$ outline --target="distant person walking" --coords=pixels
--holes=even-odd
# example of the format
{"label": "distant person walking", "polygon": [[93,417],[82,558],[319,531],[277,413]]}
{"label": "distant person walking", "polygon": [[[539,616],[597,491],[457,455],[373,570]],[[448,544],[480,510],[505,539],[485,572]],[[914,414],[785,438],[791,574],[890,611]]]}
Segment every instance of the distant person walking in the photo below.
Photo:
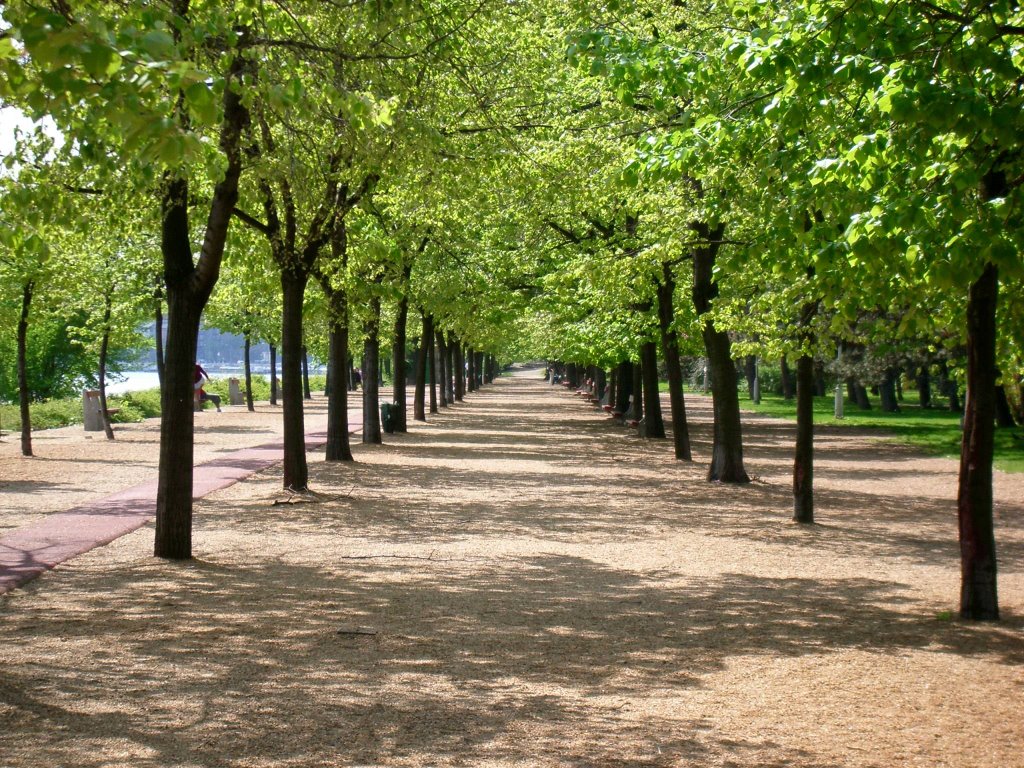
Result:
{"label": "distant person walking", "polygon": [[210,377],[200,364],[196,362],[194,374],[194,388],[198,394],[198,398],[200,403],[207,401],[213,402],[216,408],[217,412],[222,412],[220,405],[221,399],[218,395],[206,393],[203,387],[204,380],[209,381]]}

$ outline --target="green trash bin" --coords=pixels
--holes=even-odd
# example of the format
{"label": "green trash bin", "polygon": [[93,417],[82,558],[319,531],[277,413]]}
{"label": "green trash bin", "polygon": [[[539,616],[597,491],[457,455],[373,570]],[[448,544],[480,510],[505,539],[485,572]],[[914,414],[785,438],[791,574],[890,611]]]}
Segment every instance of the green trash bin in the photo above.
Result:
{"label": "green trash bin", "polygon": [[397,408],[394,404],[388,403],[383,403],[380,405],[381,419],[381,425],[384,432],[389,433],[394,433],[397,417]]}

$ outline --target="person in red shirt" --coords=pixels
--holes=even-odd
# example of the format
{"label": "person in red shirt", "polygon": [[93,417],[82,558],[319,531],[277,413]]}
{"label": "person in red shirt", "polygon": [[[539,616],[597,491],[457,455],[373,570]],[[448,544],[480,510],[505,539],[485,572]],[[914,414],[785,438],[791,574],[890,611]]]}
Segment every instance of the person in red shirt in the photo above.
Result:
{"label": "person in red shirt", "polygon": [[206,393],[203,387],[204,380],[209,381],[210,377],[200,364],[196,362],[194,374],[194,388],[198,393],[200,402],[204,402],[207,400],[214,403],[217,412],[221,412],[220,404],[221,400],[220,396],[214,394]]}

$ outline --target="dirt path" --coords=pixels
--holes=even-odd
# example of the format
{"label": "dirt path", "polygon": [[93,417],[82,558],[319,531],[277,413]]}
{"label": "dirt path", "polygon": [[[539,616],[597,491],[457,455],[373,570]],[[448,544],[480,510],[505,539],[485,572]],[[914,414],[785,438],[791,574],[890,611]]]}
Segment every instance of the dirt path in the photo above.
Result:
{"label": "dirt path", "polygon": [[[310,464],[317,503],[279,506],[279,467],[197,502],[194,563],[169,563],[152,559],[150,526],[73,561],[0,600],[0,765],[6,766],[677,766],[1024,766],[1024,487],[1021,476],[997,475],[1001,603],[1007,618],[996,626],[953,622],[958,578],[954,503],[955,465],[876,440],[823,429],[819,443],[819,525],[807,529],[790,524],[788,425],[746,418],[748,468],[760,480],[742,489],[706,484],[704,469],[673,462],[667,444],[642,442],[565,391],[526,373],[500,382],[383,446],[355,446],[356,465]],[[707,402],[690,397],[698,460],[707,456]]]}

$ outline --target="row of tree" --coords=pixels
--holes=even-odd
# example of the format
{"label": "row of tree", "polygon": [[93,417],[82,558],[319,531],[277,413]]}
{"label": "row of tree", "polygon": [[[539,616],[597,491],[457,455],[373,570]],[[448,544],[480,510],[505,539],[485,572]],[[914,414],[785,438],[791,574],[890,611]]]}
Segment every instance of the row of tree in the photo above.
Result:
{"label": "row of tree", "polygon": [[[795,498],[798,517],[811,518],[813,360],[856,359],[857,350],[918,349],[967,390],[959,511],[963,557],[962,613],[975,619],[998,616],[991,490],[991,451],[996,385],[1019,386],[1022,364],[1021,156],[1022,13],[1015,3],[924,0],[649,1],[596,4],[565,0],[406,0],[350,3],[171,0],[160,5],[5,3],[0,41],[0,99],[57,126],[60,140],[32,137],[8,163],[0,221],[6,314],[16,321],[41,303],[50,312],[77,293],[95,300],[84,312],[102,326],[108,290],[111,313],[167,314],[156,552],[165,558],[191,555],[191,372],[199,319],[280,345],[284,383],[285,484],[305,486],[300,371],[304,344],[338,371],[348,353],[379,359],[382,335],[401,349],[410,313],[421,316],[423,338],[508,359],[541,356],[614,372],[617,391],[648,386],[658,351],[668,369],[674,412],[682,412],[680,354],[706,357],[716,406],[710,479],[745,482],[733,360],[751,355],[793,362],[800,416]],[[677,424],[676,456],[690,458]]]}

